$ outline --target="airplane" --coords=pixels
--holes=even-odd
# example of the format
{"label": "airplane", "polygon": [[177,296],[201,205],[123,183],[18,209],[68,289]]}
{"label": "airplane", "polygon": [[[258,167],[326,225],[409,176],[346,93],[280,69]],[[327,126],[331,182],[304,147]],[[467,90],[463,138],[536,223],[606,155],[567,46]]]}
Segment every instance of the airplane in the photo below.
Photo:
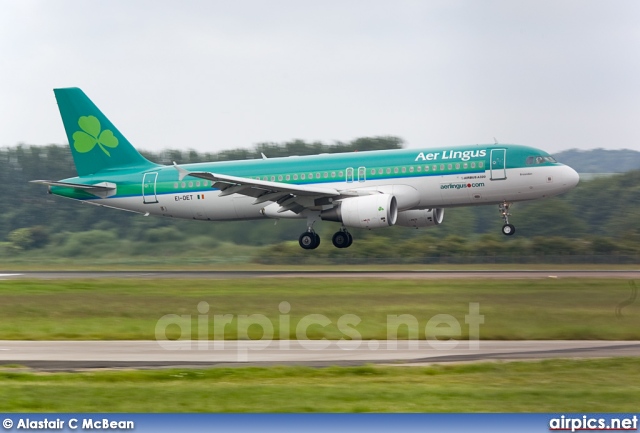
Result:
{"label": "airplane", "polygon": [[95,205],[151,215],[209,221],[276,219],[306,219],[308,229],[298,237],[302,249],[316,249],[321,242],[313,224],[322,220],[340,223],[341,227],[332,237],[333,246],[347,249],[354,240],[348,228],[376,229],[396,225],[414,228],[437,226],[444,222],[444,208],[462,206],[497,205],[504,223],[501,233],[511,237],[516,229],[509,221],[511,203],[551,197],[569,191],[579,183],[579,175],[574,169],[558,162],[545,151],[528,146],[500,143],[423,149],[403,149],[271,158],[262,155],[262,159],[187,164],[159,165],[144,158],[84,93],[80,88],[59,88],[54,92],[68,139],[78,176],[58,181],[36,180],[30,182],[47,185],[49,193]]}

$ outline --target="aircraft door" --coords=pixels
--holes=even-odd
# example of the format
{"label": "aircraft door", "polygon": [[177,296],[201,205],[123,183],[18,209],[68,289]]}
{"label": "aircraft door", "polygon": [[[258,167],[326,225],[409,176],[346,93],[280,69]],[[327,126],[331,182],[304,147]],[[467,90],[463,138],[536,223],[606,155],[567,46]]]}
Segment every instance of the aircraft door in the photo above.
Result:
{"label": "aircraft door", "polygon": [[506,149],[492,149],[490,153],[491,164],[490,169],[490,180],[502,180],[506,179]]}
{"label": "aircraft door", "polygon": [[144,204],[158,203],[156,192],[156,184],[158,173],[154,172],[155,173],[145,173],[143,178],[142,187],[142,195]]}
{"label": "aircraft door", "polygon": [[359,167],[358,170],[358,182],[365,182],[366,180],[366,167]]}
{"label": "aircraft door", "polygon": [[354,168],[352,167],[348,167],[345,172],[346,178],[346,182],[349,183],[355,182],[354,181]]}

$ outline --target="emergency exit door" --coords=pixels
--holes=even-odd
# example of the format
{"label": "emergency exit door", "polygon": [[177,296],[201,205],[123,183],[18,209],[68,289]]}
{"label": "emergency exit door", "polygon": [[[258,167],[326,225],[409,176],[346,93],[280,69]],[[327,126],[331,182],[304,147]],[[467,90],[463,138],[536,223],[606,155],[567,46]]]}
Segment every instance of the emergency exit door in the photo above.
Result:
{"label": "emergency exit door", "polygon": [[143,203],[148,204],[154,203],[158,203],[156,192],[156,184],[158,173],[154,172],[155,173],[145,173],[143,179],[142,187],[142,191]]}

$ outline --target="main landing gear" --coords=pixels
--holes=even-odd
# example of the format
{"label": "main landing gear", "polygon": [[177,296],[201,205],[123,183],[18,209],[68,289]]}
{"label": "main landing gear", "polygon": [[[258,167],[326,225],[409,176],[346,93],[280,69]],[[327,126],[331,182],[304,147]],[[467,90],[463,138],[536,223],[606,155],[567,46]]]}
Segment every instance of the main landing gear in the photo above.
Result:
{"label": "main landing gear", "polygon": [[313,226],[315,222],[319,219],[319,213],[312,213],[307,216],[307,231],[301,234],[299,238],[299,244],[302,248],[307,250],[316,249],[320,244],[320,238],[318,234],[314,231]]}
{"label": "main landing gear", "polygon": [[515,233],[515,227],[509,223],[508,217],[512,214],[509,213],[509,209],[512,203],[506,202],[499,204],[499,210],[503,219],[504,223],[505,223],[502,228],[502,233],[505,235],[510,236]]}
{"label": "main landing gear", "polygon": [[[308,224],[307,231],[301,234],[298,240],[299,245],[306,250],[315,250],[320,244],[320,238],[313,228],[314,220],[308,220]],[[348,232],[346,227],[343,226],[340,230],[335,233],[331,239],[335,248],[349,248],[353,242],[353,236]]]}
{"label": "main landing gear", "polygon": [[347,248],[353,243],[353,239],[352,235],[348,232],[346,228],[343,227],[340,231],[337,232],[333,235],[332,240],[333,245],[337,248]]}
{"label": "main landing gear", "polygon": [[299,242],[300,246],[304,249],[313,249],[317,248],[320,244],[320,237],[316,232],[312,230],[305,232],[301,234],[299,238]]}
{"label": "main landing gear", "polygon": [[[320,244],[320,237],[311,227],[309,230],[301,234],[299,238],[299,244],[304,249],[316,249]],[[331,241],[336,248],[348,248],[353,242],[353,236],[344,228],[334,234]]]}

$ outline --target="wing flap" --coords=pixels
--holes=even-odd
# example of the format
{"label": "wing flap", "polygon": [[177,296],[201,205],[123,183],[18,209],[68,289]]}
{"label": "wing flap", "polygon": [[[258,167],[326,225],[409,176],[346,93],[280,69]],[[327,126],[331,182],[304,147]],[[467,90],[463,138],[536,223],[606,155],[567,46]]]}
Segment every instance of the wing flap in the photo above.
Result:
{"label": "wing flap", "polygon": [[312,185],[300,185],[277,182],[206,172],[191,172],[179,166],[174,162],[174,166],[179,173],[179,179],[189,176],[212,181],[212,187],[220,189],[220,197],[227,196],[234,194],[239,194],[255,198],[254,205],[271,201],[280,204],[279,214],[290,210],[296,213],[300,213],[306,209],[317,207],[316,200],[331,201],[340,197],[341,193],[334,188]]}
{"label": "wing flap", "polygon": [[324,187],[313,185],[298,185],[279,182],[266,181],[241,177],[204,172],[189,172],[189,176],[205,179],[214,182],[216,187],[219,183],[223,192],[227,187],[242,186],[246,186],[247,188],[237,193],[248,195],[245,191],[249,188],[261,190],[262,193],[267,192],[284,192],[301,196],[334,197],[340,196],[340,192],[334,188]]}

